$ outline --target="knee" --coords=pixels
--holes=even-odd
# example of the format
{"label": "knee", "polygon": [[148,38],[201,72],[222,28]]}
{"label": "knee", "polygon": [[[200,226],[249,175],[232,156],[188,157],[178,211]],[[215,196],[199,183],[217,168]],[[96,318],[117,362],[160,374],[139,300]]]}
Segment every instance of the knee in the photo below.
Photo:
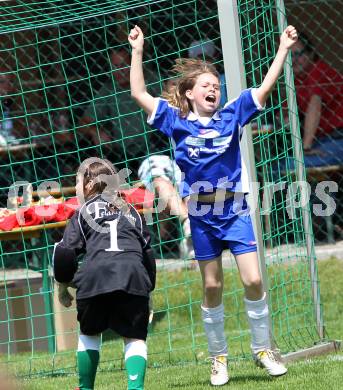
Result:
{"label": "knee", "polygon": [[263,287],[262,282],[260,275],[256,275],[256,276],[249,278],[248,279],[244,281],[244,286],[247,291],[252,292],[257,296],[262,295],[263,291]]}
{"label": "knee", "polygon": [[205,282],[204,290],[206,297],[210,298],[214,298],[220,296],[221,296],[223,286],[221,281],[211,280]]}
{"label": "knee", "polygon": [[165,177],[159,176],[157,176],[153,178],[153,181],[155,189],[160,193],[165,193],[169,195],[168,197],[174,194],[176,191],[173,185],[170,180]]}
{"label": "knee", "polygon": [[161,176],[155,176],[153,179],[154,184],[156,185],[160,185],[164,186],[168,185],[169,181],[163,177]]}

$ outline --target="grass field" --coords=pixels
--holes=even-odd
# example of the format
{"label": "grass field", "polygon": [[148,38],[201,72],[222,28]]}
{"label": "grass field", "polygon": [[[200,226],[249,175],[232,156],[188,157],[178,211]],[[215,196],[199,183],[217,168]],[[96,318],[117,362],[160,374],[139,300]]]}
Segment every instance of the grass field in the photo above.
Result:
{"label": "grass field", "polygon": [[[230,364],[231,379],[228,385],[222,388],[239,389],[252,389],[256,390],[258,388],[278,390],[278,389],[325,390],[338,390],[342,388],[342,368],[343,354],[317,358],[310,361],[302,361],[289,365],[289,371],[287,375],[276,379],[270,379],[262,370],[258,369],[250,362],[237,362]],[[150,368],[147,373],[145,388],[149,390],[180,389],[190,390],[213,389],[208,383],[209,375],[209,367],[203,364],[196,365],[192,365],[167,367],[158,369]],[[70,377],[30,379],[28,384],[22,388],[26,390],[30,389],[34,390],[73,389],[77,383],[77,376],[68,376]],[[96,384],[96,390],[122,390],[126,389],[126,380],[124,371],[115,371],[108,373],[101,372],[97,377]]]}
{"label": "grass field", "polygon": [[[171,345],[179,351],[175,354],[170,354],[169,359],[171,365],[166,364],[166,357],[161,355],[161,365],[154,355],[154,365],[148,369],[146,380],[146,389],[159,390],[175,388],[196,390],[212,388],[208,385],[209,373],[209,364],[205,363],[206,351],[206,345],[202,332],[195,333],[199,339],[196,344],[198,348],[198,364],[192,363],[194,357],[187,344],[183,350],[183,344],[188,336],[188,329],[183,325],[187,317],[181,308],[173,314],[173,300],[168,302],[170,309],[170,316],[157,324],[149,344],[149,351],[155,353],[158,357],[161,351],[169,351]],[[261,370],[255,367],[250,359],[235,360],[230,363],[231,382],[226,387],[233,389],[255,389],[259,384],[268,389],[341,389],[343,374],[343,352],[309,360],[296,362],[289,365],[289,372],[286,376],[272,380]],[[327,332],[330,339],[342,339],[343,333],[343,285],[342,281],[343,269],[343,262],[336,259],[319,262],[319,273],[321,284],[321,295]],[[53,364],[57,368],[55,376],[47,375],[21,380],[20,389],[31,390],[73,389],[77,384],[77,377],[75,373],[75,352],[70,352],[54,358]],[[96,389],[126,389],[126,372],[121,369],[123,362],[119,359],[114,361],[111,357],[120,354],[121,344],[118,340],[105,343],[102,352],[102,364],[96,380]],[[239,332],[239,338],[235,341],[235,336],[230,343],[230,351],[238,356],[246,351],[249,336],[243,323]],[[192,299],[197,306],[200,300],[199,281],[196,271],[190,271],[187,280],[191,284],[194,277],[194,289],[191,289]],[[42,358],[32,372],[48,370],[51,365],[51,358],[42,354]],[[160,336],[165,335],[165,322],[175,327],[175,333],[168,338]],[[184,296],[182,288],[173,288],[178,291],[175,296],[177,302],[182,303]],[[157,295],[157,307],[163,304],[163,299]],[[175,273],[175,282],[182,278],[182,274]],[[25,361],[21,370],[16,367],[16,372],[25,371]],[[58,367],[64,367],[58,376]],[[227,275],[228,279],[237,276]],[[237,281],[230,280],[231,284]]]}

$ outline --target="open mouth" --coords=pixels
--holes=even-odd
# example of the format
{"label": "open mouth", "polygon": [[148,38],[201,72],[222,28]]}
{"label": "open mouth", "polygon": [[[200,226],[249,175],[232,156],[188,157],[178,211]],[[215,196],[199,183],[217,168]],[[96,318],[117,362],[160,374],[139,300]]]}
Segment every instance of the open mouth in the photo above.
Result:
{"label": "open mouth", "polygon": [[215,103],[216,99],[217,98],[213,95],[209,95],[208,96],[207,95],[205,99],[207,102],[214,103]]}

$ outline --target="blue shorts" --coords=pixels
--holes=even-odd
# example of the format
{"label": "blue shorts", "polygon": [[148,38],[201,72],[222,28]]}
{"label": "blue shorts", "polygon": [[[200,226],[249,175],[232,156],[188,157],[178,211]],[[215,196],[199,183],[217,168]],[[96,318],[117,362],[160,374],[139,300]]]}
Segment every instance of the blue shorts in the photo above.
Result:
{"label": "blue shorts", "polygon": [[[195,254],[195,259],[200,260],[209,260],[214,258],[220,256],[224,249],[230,249],[233,255],[237,255],[250,252],[255,252],[257,248],[251,220],[249,213],[250,211],[244,197],[240,199],[230,198],[219,204],[189,201],[188,204],[192,238]],[[194,215],[194,212],[201,207],[206,212],[202,215]]]}

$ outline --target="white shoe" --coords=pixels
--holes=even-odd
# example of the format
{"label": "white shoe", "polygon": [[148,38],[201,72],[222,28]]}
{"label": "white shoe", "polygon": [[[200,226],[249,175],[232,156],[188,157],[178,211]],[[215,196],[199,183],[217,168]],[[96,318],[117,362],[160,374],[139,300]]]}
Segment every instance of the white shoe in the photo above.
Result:
{"label": "white shoe", "polygon": [[226,384],[229,380],[229,378],[227,366],[227,357],[223,355],[219,355],[214,357],[210,357],[209,360],[211,360],[211,378],[210,378],[212,386],[220,386]]}
{"label": "white shoe", "polygon": [[266,369],[269,375],[274,376],[279,376],[283,375],[287,373],[287,369],[282,362],[279,361],[272,350],[268,349],[261,351],[253,355],[255,362],[258,367]]}

